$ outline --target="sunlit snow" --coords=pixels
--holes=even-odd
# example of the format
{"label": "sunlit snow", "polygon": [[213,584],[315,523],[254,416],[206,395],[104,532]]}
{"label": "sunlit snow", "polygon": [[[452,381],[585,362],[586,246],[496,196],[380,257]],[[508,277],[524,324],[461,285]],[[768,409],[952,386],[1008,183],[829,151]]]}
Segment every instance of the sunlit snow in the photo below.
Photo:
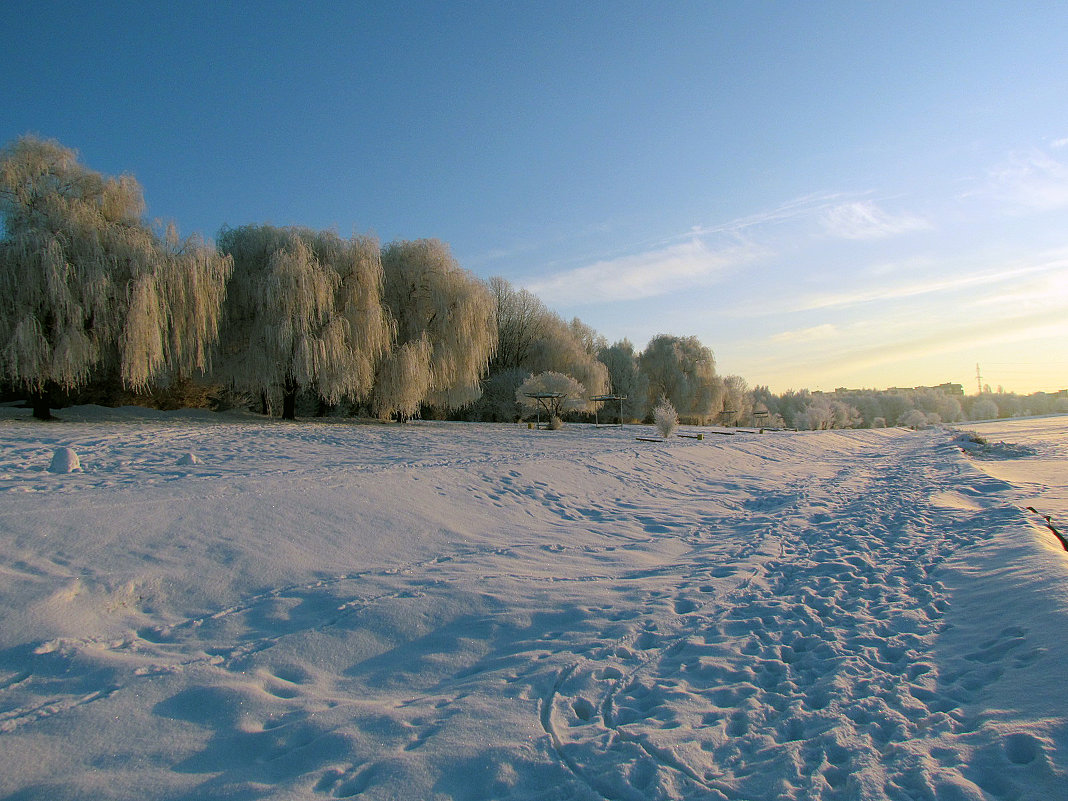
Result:
{"label": "sunlit snow", "polygon": [[[243,415],[83,407],[58,411],[61,423],[34,423],[23,409],[0,411],[0,797],[26,799],[907,799],[1063,799],[1068,781],[1068,556],[1030,505],[1058,524],[1068,521],[1068,418],[1003,422],[968,428],[999,447],[965,448],[952,431],[880,430],[748,433],[641,443],[653,428],[569,425],[560,431],[465,423],[359,424],[338,420],[284,423]],[[54,473],[50,462],[58,449],[72,449],[82,470]]]}

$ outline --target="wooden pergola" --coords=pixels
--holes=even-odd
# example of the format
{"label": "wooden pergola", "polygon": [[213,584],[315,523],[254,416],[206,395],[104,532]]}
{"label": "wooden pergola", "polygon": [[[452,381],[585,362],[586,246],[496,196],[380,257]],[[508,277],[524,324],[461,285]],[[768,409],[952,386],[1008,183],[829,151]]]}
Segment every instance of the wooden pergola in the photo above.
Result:
{"label": "wooden pergola", "polygon": [[544,393],[524,393],[525,396],[536,400],[537,428],[541,429],[540,418],[540,410],[544,408],[550,423],[554,414],[558,416],[560,404],[562,400],[568,397],[567,393],[555,392],[546,392]]}
{"label": "wooden pergola", "polygon": [[[614,394],[606,394],[602,395],[592,396],[589,400],[594,402],[619,401],[619,426],[623,427],[623,402],[628,397]],[[597,410],[595,408],[595,425],[599,425]]]}

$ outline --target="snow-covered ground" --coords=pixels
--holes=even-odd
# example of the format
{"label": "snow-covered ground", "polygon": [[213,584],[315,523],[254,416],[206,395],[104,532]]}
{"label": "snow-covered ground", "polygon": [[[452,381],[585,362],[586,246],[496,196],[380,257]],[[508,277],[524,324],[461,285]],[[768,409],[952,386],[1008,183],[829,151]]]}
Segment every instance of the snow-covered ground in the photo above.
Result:
{"label": "snow-covered ground", "polygon": [[[64,423],[40,424],[9,408],[0,417],[0,798],[7,799],[885,799],[950,801],[1068,799],[1068,557],[1028,504],[1068,529],[1068,417],[975,425],[994,448],[964,453],[951,432],[887,430],[755,434],[639,443],[652,429],[570,426],[559,432],[476,424],[362,425],[339,421],[270,422],[253,417],[85,408],[63,410]],[[50,472],[53,453],[73,448],[82,470]]]}

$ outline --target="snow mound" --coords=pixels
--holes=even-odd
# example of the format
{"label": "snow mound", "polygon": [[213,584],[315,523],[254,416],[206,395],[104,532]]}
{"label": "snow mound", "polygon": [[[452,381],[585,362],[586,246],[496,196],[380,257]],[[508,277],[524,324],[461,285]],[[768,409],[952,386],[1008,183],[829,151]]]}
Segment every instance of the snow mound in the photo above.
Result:
{"label": "snow mound", "polygon": [[188,452],[178,459],[177,464],[181,466],[194,465],[198,464],[202,461],[192,452]]}
{"label": "snow mound", "polygon": [[1009,459],[1030,457],[1036,455],[1036,450],[1030,446],[1001,442],[992,443],[980,435],[974,432],[963,432],[954,436],[953,441],[967,454],[973,457],[983,459]]}
{"label": "snow mound", "polygon": [[79,456],[74,450],[68,447],[62,447],[55,450],[48,470],[53,473],[64,474],[82,470]]}

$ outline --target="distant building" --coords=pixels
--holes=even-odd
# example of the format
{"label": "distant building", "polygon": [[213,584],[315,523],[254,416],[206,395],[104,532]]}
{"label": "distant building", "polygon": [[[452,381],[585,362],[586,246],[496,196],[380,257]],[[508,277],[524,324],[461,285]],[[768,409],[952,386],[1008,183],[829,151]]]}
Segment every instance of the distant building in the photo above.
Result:
{"label": "distant building", "polygon": [[[888,393],[909,393],[917,391],[941,391],[948,396],[964,397],[964,386],[957,383],[947,382],[936,386],[890,387],[884,390],[864,389],[855,389],[840,387],[834,390],[834,395],[853,395],[883,392]],[[813,394],[826,394],[816,390]]]}
{"label": "distant building", "polygon": [[[963,385],[956,383],[945,383],[929,388],[936,390],[940,390],[947,395],[964,397],[964,389]],[[928,389],[923,387],[917,387],[917,389]]]}

